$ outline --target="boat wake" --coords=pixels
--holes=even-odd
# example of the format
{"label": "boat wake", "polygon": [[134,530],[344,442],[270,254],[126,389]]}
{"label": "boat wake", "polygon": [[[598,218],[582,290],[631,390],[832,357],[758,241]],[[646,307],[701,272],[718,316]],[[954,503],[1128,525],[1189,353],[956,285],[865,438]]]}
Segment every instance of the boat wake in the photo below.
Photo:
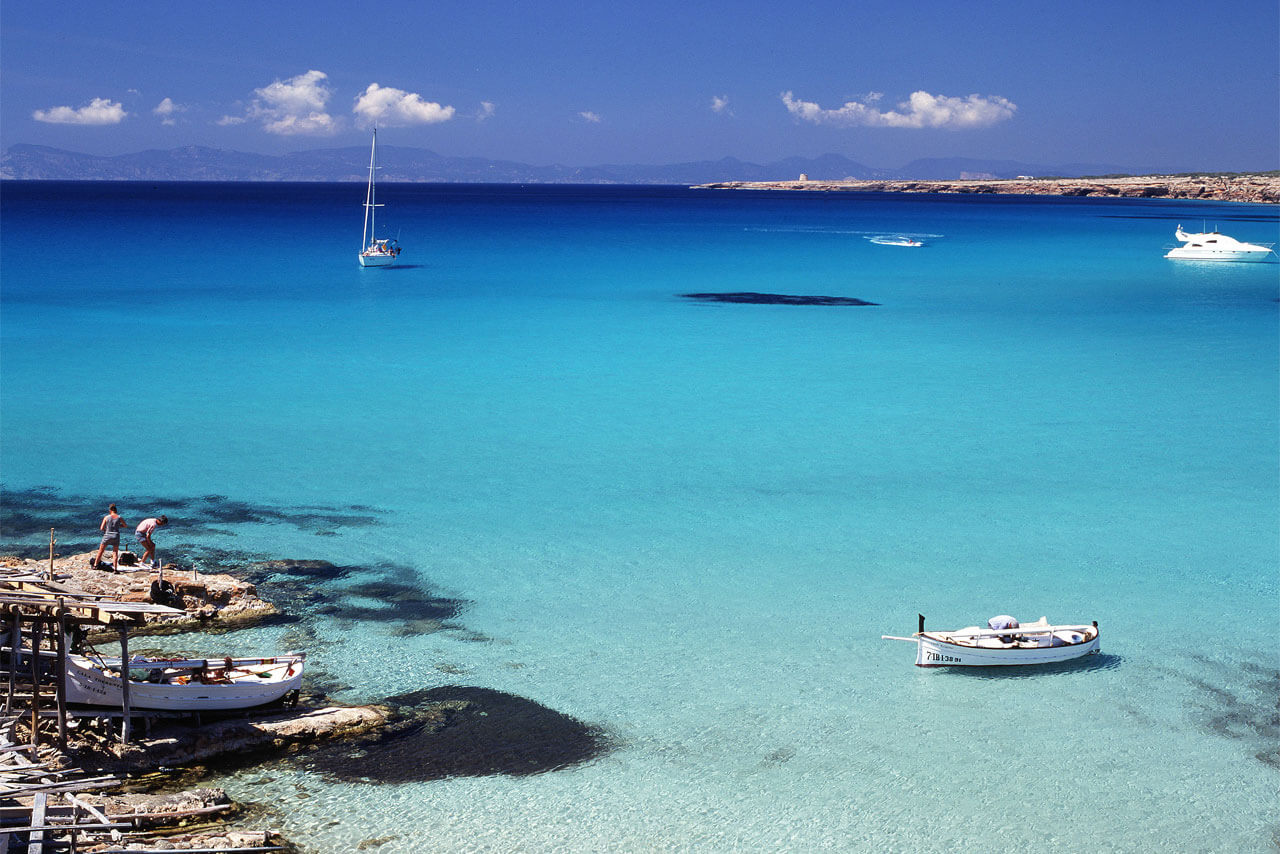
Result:
{"label": "boat wake", "polygon": [[881,235],[872,236],[865,238],[871,243],[879,245],[914,247],[918,247],[926,245],[920,235]]}
{"label": "boat wake", "polygon": [[743,228],[745,232],[762,233],[783,233],[861,236],[869,240],[876,238],[889,239],[907,237],[919,240],[944,238],[943,234],[922,233],[886,232],[882,230],[845,229],[820,226],[800,226],[778,227],[749,226]]}

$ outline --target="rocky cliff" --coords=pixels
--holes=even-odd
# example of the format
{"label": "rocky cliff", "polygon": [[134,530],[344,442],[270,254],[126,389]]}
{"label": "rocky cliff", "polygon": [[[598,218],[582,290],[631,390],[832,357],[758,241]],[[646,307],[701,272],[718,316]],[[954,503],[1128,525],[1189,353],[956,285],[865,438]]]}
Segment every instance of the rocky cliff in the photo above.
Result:
{"label": "rocky cliff", "polygon": [[948,194],[989,194],[1194,199],[1273,204],[1280,201],[1280,175],[1260,175],[1204,176],[1150,176],[1114,178],[1024,179],[997,179],[949,181],[873,180],[744,182],[726,182],[697,185],[706,189],[792,190],[811,191],[864,191]]}

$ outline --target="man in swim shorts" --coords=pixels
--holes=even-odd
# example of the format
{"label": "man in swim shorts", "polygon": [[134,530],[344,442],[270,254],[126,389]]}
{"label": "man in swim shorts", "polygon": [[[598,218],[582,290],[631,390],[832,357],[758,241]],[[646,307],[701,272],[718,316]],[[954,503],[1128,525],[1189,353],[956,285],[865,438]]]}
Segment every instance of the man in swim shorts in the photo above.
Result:
{"label": "man in swim shorts", "polygon": [[137,528],[135,532],[136,541],[145,548],[141,563],[159,569],[159,562],[154,560],[155,552],[155,544],[152,537],[157,528],[168,524],[167,516],[163,515],[158,517],[145,519]]}

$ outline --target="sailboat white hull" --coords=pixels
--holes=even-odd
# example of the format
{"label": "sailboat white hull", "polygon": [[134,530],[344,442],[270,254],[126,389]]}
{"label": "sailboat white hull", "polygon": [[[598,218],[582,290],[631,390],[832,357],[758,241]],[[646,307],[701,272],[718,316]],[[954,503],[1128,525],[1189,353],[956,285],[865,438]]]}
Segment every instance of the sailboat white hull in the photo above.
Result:
{"label": "sailboat white hull", "polygon": [[361,253],[358,257],[360,266],[365,267],[380,267],[393,265],[395,261],[395,256],[391,254],[369,254]]}

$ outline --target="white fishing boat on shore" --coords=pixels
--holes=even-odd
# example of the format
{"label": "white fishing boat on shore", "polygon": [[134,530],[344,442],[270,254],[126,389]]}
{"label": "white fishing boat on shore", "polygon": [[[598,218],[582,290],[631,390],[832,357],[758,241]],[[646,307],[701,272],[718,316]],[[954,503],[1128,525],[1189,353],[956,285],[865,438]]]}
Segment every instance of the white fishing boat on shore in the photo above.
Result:
{"label": "white fishing boat on shore", "polygon": [[[245,709],[270,704],[300,688],[305,654],[291,654],[268,658],[180,659],[175,660],[132,658],[128,664],[130,709],[199,712]],[[67,659],[67,702],[120,708],[123,702],[120,659],[69,655]]]}
{"label": "white fishing boat on shore", "polygon": [[364,228],[362,235],[362,249],[358,257],[361,267],[375,267],[392,266],[401,251],[398,240],[389,238],[378,238],[376,226],[376,208],[381,207],[376,201],[376,128],[373,133],[365,209]]}
{"label": "white fishing boat on shore", "polygon": [[924,631],[924,615],[919,615],[919,630],[911,637],[881,636],[885,639],[913,642],[917,644],[916,666],[925,667],[952,666],[1002,666],[1058,663],[1097,653],[1100,649],[1100,633],[1097,623],[1050,625],[1044,616],[1034,623],[1024,624],[1004,615],[992,618],[985,629],[974,626],[952,631]]}
{"label": "white fishing boat on shore", "polygon": [[1247,243],[1217,232],[1186,233],[1179,224],[1174,235],[1182,245],[1170,249],[1164,257],[1177,260],[1251,262],[1267,262],[1276,260],[1276,254],[1272,243],[1264,244]]}

